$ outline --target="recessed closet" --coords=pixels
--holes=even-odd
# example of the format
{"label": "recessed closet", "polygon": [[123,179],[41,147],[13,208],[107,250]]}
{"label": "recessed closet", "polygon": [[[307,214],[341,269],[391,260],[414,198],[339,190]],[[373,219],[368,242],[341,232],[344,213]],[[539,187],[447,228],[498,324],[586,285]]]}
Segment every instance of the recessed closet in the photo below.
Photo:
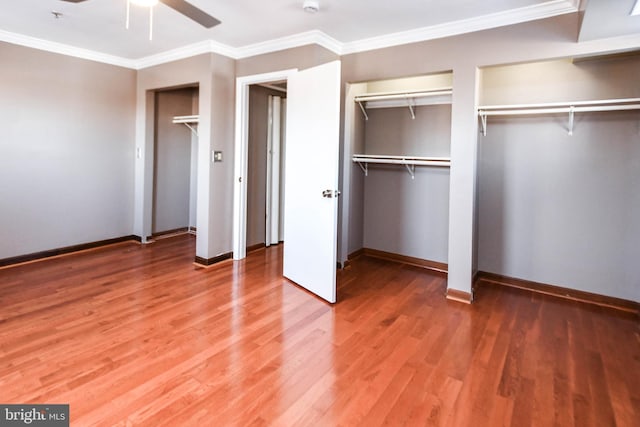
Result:
{"label": "recessed closet", "polygon": [[198,88],[189,87],[177,89],[159,91],[155,92],[155,110],[154,181],[152,225],[152,234],[155,236],[172,232],[195,231],[196,219],[196,187],[197,165],[197,130]]}
{"label": "recessed closet", "polygon": [[441,270],[446,270],[448,245],[449,181],[451,119],[451,95],[452,73],[352,84],[348,85],[345,108],[345,154],[351,164],[344,185],[348,186],[348,254],[352,256],[363,251],[369,255],[398,259]]}
{"label": "recessed closet", "polygon": [[640,56],[558,60],[481,69],[480,124],[478,167],[478,267],[480,271],[635,301],[640,300],[640,244],[640,98]]}

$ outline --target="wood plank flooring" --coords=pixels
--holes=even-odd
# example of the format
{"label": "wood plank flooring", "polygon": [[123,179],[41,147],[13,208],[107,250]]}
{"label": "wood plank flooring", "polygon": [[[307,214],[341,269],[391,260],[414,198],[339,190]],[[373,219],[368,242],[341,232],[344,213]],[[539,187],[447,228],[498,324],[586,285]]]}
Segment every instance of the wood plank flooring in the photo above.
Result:
{"label": "wood plank flooring", "polygon": [[638,318],[631,314],[512,289],[487,286],[480,289],[472,306],[445,300],[445,279],[421,269],[363,257],[339,274],[338,303],[332,307],[282,278],[281,246],[252,252],[246,260],[208,269],[193,266],[194,237],[180,235],[144,247],[131,243],[12,268],[0,270],[0,402],[5,403],[70,403],[72,426],[380,426],[640,426],[640,330]]}

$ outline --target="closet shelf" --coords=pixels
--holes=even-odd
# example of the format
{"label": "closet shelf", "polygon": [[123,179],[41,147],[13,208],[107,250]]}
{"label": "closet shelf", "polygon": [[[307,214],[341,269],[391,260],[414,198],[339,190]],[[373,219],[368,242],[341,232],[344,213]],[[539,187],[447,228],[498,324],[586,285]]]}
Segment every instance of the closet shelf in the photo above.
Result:
{"label": "closet shelf", "polygon": [[191,130],[195,136],[199,136],[195,127],[199,122],[199,115],[189,115],[187,116],[174,116],[172,122],[172,123],[177,124],[183,124]]}
{"label": "closet shelf", "polygon": [[415,119],[415,114],[414,107],[421,105],[451,104],[451,100],[452,88],[441,88],[427,91],[402,92],[388,93],[376,93],[360,95],[355,97],[354,101],[359,104],[361,110],[366,120],[368,120],[366,109],[373,108],[409,107],[412,119]]}
{"label": "closet shelf", "polygon": [[352,161],[360,166],[366,176],[368,176],[368,164],[397,164],[404,165],[413,179],[415,178],[415,166],[425,166],[446,167],[450,167],[450,158],[446,157],[428,157],[406,156],[374,155],[357,154],[352,156]]}
{"label": "closet shelf", "polygon": [[625,98],[623,99],[615,99],[586,101],[566,102],[531,104],[523,104],[484,106],[478,106],[478,114],[481,120],[483,136],[486,136],[487,120],[487,116],[503,116],[526,115],[568,113],[568,134],[573,135],[574,114],[580,112],[596,112],[630,110],[640,110],[640,98]]}

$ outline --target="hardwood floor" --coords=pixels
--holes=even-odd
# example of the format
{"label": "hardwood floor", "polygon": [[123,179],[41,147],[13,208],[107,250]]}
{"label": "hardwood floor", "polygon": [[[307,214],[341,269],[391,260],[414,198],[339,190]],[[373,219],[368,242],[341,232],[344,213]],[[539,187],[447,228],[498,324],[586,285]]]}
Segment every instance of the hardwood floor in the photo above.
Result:
{"label": "hardwood floor", "polygon": [[180,426],[375,426],[379,425],[516,426],[640,426],[640,327],[636,315],[512,289],[487,286],[480,289],[472,306],[445,300],[445,279],[418,268],[361,257],[339,275],[338,304],[330,306],[281,277],[281,246],[252,252],[245,261],[204,269],[193,267],[194,239],[190,235],[161,240],[145,247],[132,243],[26,265],[0,270],[0,402],[5,403],[70,403],[72,426],[109,425]]}

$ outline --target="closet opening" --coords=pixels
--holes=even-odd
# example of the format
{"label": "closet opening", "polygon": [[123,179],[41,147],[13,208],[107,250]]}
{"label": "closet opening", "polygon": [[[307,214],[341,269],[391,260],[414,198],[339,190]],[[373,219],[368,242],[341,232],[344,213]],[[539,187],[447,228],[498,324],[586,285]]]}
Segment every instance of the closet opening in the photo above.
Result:
{"label": "closet opening", "polygon": [[248,145],[247,156],[248,167],[247,176],[246,244],[246,252],[284,242],[284,182],[286,111],[287,81],[275,81],[266,83],[249,85]]}
{"label": "closet opening", "polygon": [[198,112],[198,86],[191,86],[154,91],[154,147],[153,170],[152,231],[151,240],[183,233],[196,234],[197,179],[197,151],[198,138],[197,134]]}
{"label": "closet opening", "polygon": [[452,72],[445,72],[431,75],[348,84],[345,102],[345,154],[344,181],[350,193],[345,197],[342,221],[343,227],[340,256],[344,263],[362,253],[373,256],[416,265],[440,272],[447,272],[449,204],[449,174],[450,156]]}
{"label": "closet opening", "polygon": [[[640,75],[640,56],[615,56],[593,58],[565,59],[483,68],[480,75],[478,167],[478,266],[480,283],[485,281],[540,290],[581,299],[606,296],[611,305],[625,305],[611,300],[639,301],[640,276],[637,261],[640,257],[640,223],[637,219],[640,212],[640,131],[640,81],[634,77]],[[482,120],[487,120],[483,133]]]}

